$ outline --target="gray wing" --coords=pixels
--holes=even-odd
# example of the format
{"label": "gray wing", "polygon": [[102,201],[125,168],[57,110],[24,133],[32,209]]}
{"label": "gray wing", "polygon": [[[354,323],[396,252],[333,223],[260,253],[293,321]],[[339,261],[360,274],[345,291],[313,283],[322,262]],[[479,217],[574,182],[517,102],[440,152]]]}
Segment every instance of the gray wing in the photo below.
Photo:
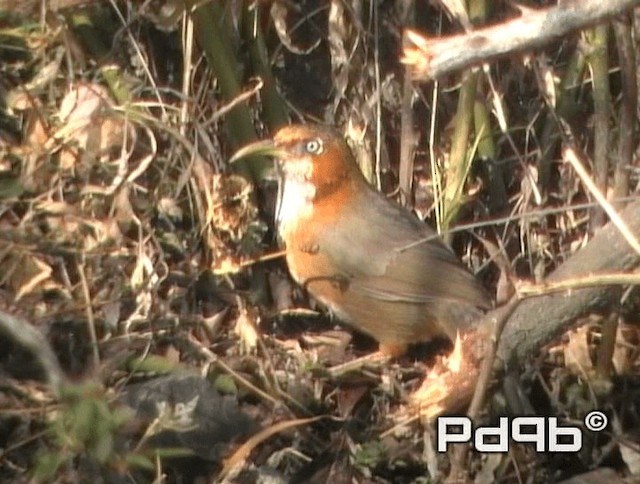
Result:
{"label": "gray wing", "polygon": [[[343,211],[332,230],[325,230],[319,242],[321,247],[326,247],[334,259],[337,267],[343,268],[343,276],[350,281],[350,289],[380,300],[421,304],[432,306],[445,302],[489,308],[491,304],[487,294],[474,277],[461,263],[456,256],[427,225],[418,220],[405,210],[385,199],[383,195],[372,190],[376,197],[366,197],[368,205],[359,211],[360,217],[355,216],[353,211]],[[376,218],[385,219],[386,227],[380,227]],[[341,249],[345,247],[364,247],[359,251]]]}

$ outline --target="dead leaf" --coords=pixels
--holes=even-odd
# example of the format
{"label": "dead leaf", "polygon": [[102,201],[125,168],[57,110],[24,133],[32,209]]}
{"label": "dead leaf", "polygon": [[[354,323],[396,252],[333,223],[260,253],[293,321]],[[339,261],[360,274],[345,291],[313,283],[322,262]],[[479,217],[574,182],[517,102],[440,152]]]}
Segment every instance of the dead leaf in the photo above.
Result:
{"label": "dead leaf", "polygon": [[586,377],[592,374],[594,370],[593,363],[589,351],[588,340],[588,336],[590,329],[587,325],[579,327],[575,330],[568,333],[569,341],[564,348],[564,354],[565,366],[575,375],[582,377]]}
{"label": "dead leaf", "polygon": [[635,363],[640,353],[639,346],[638,330],[635,325],[620,323],[617,329],[616,342],[612,359],[616,374],[621,375],[629,374],[633,369]]}
{"label": "dead leaf", "polygon": [[305,49],[299,47],[295,45],[290,36],[287,26],[287,22],[288,8],[294,8],[295,4],[280,0],[275,0],[271,6],[270,13],[273,20],[277,35],[284,46],[292,53],[300,55],[306,55],[313,51],[320,43],[322,39],[319,37],[309,48]]}
{"label": "dead leaf", "polygon": [[79,161],[89,162],[94,160],[107,161],[105,155],[122,145],[124,126],[124,120],[110,111],[111,101],[106,89],[98,84],[79,83],[75,85],[63,99],[58,112],[58,117],[62,123],[47,144],[49,149],[53,149],[56,144],[61,143],[65,146],[60,154],[60,166],[64,169],[71,169]]}
{"label": "dead leaf", "polygon": [[15,299],[17,301],[28,294],[32,293],[41,284],[49,279],[52,273],[52,269],[50,265],[41,259],[31,256],[27,256],[25,255],[19,271],[14,274],[22,281],[17,288]]}
{"label": "dead leaf", "polygon": [[231,174],[213,174],[212,179],[211,203],[208,207],[207,216],[215,230],[226,233],[235,241],[239,241],[247,229],[249,224],[257,218],[257,209],[250,198],[254,188],[244,177]]}
{"label": "dead leaf", "polygon": [[370,388],[366,385],[358,385],[354,386],[345,386],[347,387],[337,389],[337,404],[339,415],[343,418],[349,417],[355,407],[368,392]]}
{"label": "dead leaf", "polygon": [[139,13],[145,18],[151,21],[155,27],[164,32],[174,32],[180,26],[180,22],[185,11],[185,3],[181,0],[161,0],[157,1],[151,1],[143,3]]}
{"label": "dead leaf", "polygon": [[234,333],[239,337],[241,346],[245,352],[252,352],[256,349],[259,335],[255,319],[250,315],[248,310],[244,309],[241,309],[234,328]]}

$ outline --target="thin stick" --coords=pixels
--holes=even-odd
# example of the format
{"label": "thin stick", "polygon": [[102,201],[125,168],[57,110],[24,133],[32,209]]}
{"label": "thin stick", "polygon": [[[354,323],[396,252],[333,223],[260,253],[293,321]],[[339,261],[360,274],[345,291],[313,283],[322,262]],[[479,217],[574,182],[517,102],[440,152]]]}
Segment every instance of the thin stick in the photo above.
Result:
{"label": "thin stick", "polygon": [[615,209],[598,188],[587,172],[583,165],[578,158],[575,151],[572,147],[567,147],[562,150],[563,158],[566,162],[570,163],[586,187],[592,194],[596,200],[602,207],[609,217],[611,221],[634,251],[640,255],[640,244],[637,239]]}
{"label": "thin stick", "polygon": [[[520,297],[516,293],[504,307],[500,309],[498,316],[494,318],[495,326],[490,342],[485,352],[472,399],[467,412],[467,416],[472,420],[476,420],[483,404],[488,390],[490,386],[490,379],[493,372],[494,363],[501,334],[507,322],[521,301]],[[452,470],[449,476],[456,476],[461,474],[464,468],[469,448],[470,447],[466,444],[455,447],[452,458]]]}
{"label": "thin stick", "polygon": [[87,320],[87,327],[89,332],[93,361],[95,368],[99,367],[100,361],[98,346],[97,336],[95,328],[95,320],[92,307],[90,293],[84,269],[84,264],[85,256],[81,255],[82,261],[76,261],[77,270],[79,275],[83,296],[85,300],[85,309]]}

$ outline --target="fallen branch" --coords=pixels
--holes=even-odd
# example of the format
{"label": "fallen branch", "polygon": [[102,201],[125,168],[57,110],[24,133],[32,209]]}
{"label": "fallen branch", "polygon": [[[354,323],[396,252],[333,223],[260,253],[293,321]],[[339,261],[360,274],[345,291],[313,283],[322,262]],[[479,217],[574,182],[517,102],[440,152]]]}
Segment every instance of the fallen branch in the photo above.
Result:
{"label": "fallen branch", "polygon": [[[572,327],[576,319],[592,312],[605,309],[615,303],[620,293],[620,286],[602,286],[580,289],[571,289],[564,292],[540,296],[523,301],[510,318],[502,335],[497,356],[502,364],[519,363],[529,358],[543,345],[558,337]],[[552,273],[546,280],[551,285],[582,276],[614,272],[631,272],[640,265],[640,257],[626,241],[613,223],[609,223],[598,231],[590,242]],[[621,212],[622,218],[636,238],[640,235],[640,201],[636,201]]]}
{"label": "fallen branch", "polygon": [[[537,353],[542,346],[552,341],[574,326],[579,317],[608,308],[616,302],[621,292],[621,285],[599,285],[601,286],[572,289],[522,300],[509,318],[499,341],[495,362],[493,366],[494,374],[503,372],[506,367],[521,364]],[[483,360],[490,345],[494,326],[504,312],[504,308],[498,308],[484,316],[479,323],[477,331],[467,335],[462,344],[463,363],[460,371],[453,372],[445,365],[438,365],[425,380],[424,386],[413,395],[413,400],[422,418],[430,419],[446,411],[455,411],[467,405],[470,401],[479,378]],[[591,241],[552,273],[545,282],[554,286],[564,281],[601,273],[630,272],[640,267],[640,257],[626,241],[614,224],[610,223],[597,232]],[[622,211],[621,215],[631,233],[640,237],[640,201],[635,201]]]}
{"label": "fallen branch", "polygon": [[410,30],[406,30],[402,62],[409,66],[412,77],[416,80],[424,81],[441,77],[445,74],[495,59],[510,53],[537,48],[545,45],[554,39],[585,28],[640,4],[640,0],[583,0],[559,2],[559,6],[538,10],[521,8],[523,16],[503,23],[464,34],[441,38],[429,38]]}

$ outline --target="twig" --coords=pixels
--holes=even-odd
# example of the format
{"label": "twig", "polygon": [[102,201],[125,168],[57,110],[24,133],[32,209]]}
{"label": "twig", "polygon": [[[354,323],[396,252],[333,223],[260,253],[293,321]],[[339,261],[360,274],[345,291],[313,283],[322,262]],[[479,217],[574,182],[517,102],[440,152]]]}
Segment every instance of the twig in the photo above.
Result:
{"label": "twig", "polygon": [[545,295],[560,292],[609,285],[640,285],[640,273],[634,273],[630,274],[622,273],[612,273],[610,274],[590,274],[589,276],[551,282],[544,282],[536,284],[524,284],[517,287],[517,291],[522,297],[526,296]]}
{"label": "twig", "polygon": [[184,340],[194,349],[210,364],[216,365],[229,374],[235,381],[248,390],[254,393],[273,405],[275,406],[279,406],[281,402],[254,385],[244,377],[230,367],[216,355],[194,338],[191,335]]}
{"label": "twig", "polygon": [[76,267],[80,280],[82,292],[85,302],[85,310],[87,318],[87,326],[89,334],[94,367],[98,368],[100,364],[100,358],[96,331],[95,326],[95,320],[92,307],[90,292],[85,273],[85,263],[86,257],[81,254],[81,261],[76,261]]}

